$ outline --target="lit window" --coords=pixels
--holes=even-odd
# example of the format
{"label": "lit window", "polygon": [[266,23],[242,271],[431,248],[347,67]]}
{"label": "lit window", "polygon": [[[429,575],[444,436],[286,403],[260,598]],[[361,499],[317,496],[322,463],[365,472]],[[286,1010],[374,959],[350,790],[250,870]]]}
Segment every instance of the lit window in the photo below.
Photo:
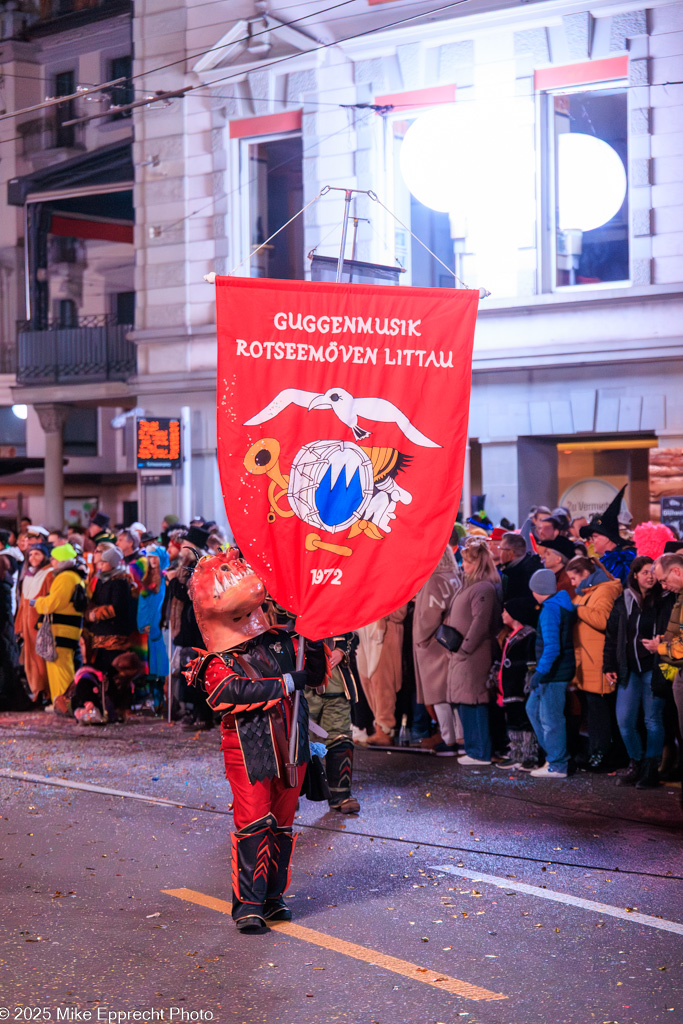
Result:
{"label": "lit window", "polygon": [[[536,283],[535,256],[535,176],[533,134],[522,121],[528,114],[515,98],[485,95],[476,99],[467,97],[426,110],[407,119],[388,119],[389,207],[420,241],[396,223],[393,254],[408,270],[401,283],[420,286],[455,287],[453,273],[470,288],[485,287],[498,298],[535,293]],[[438,259],[428,253],[420,242],[427,246]]]}
{"label": "lit window", "polygon": [[552,288],[592,286],[629,280],[629,207],[628,184],[627,94],[624,88],[595,89],[547,95],[549,122],[549,156],[548,223],[552,225],[547,241],[552,263],[547,284]]}
{"label": "lit window", "polygon": [[[241,142],[242,194],[246,202],[246,233],[245,242],[248,252],[253,252],[303,207],[302,141],[299,135],[288,136],[258,140],[246,139]],[[304,248],[303,217],[298,217],[295,221],[254,255],[249,264],[249,272],[251,277],[290,279],[304,279]]]}

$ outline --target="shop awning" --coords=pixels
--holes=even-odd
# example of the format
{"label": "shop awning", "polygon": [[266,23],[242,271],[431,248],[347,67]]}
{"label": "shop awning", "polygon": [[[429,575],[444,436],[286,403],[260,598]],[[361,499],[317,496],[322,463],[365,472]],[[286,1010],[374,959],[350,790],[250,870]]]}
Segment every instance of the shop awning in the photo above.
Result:
{"label": "shop awning", "polygon": [[19,473],[27,469],[44,469],[45,460],[42,458],[24,457],[18,456],[14,458],[4,458],[0,459],[0,477],[8,476]]}
{"label": "shop awning", "polygon": [[28,195],[72,191],[78,193],[79,189],[129,183],[134,182],[134,169],[132,157],[132,142],[126,141],[101,148],[66,161],[8,181],[8,204],[23,207]]}

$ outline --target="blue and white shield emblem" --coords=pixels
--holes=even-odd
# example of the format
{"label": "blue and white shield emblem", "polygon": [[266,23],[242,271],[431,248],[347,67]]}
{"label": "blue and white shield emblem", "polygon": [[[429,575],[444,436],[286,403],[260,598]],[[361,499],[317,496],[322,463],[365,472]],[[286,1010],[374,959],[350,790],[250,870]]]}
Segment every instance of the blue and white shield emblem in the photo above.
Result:
{"label": "blue and white shield emblem", "polygon": [[321,440],[304,445],[293,460],[289,477],[287,495],[290,506],[298,518],[315,528],[333,533],[345,530],[363,518],[373,494],[373,466],[368,456],[357,444],[350,442]]}

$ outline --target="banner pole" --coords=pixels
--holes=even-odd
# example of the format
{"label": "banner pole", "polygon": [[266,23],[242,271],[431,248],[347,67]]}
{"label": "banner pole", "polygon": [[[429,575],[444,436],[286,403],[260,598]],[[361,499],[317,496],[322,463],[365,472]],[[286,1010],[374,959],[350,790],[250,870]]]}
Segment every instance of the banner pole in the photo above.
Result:
{"label": "banner pole", "polygon": [[172,662],[173,654],[173,647],[172,632],[170,620],[170,611],[169,613],[168,633],[167,648],[167,652],[169,664],[167,702],[167,720],[170,725],[172,721],[173,682]]}
{"label": "banner pole", "polygon": [[[289,747],[288,751],[289,761],[287,768],[288,782],[291,787],[295,786],[297,782],[297,767],[295,763],[297,737],[298,733],[298,719],[300,703],[300,692],[298,689],[295,693],[290,730]],[[301,671],[304,665],[305,645],[305,638],[300,635],[296,659],[296,671]]]}
{"label": "banner pole", "polygon": [[348,224],[350,213],[350,206],[352,190],[345,190],[345,201],[343,222],[342,229],[342,233],[336,277],[336,283],[340,283],[342,275],[346,244]]}

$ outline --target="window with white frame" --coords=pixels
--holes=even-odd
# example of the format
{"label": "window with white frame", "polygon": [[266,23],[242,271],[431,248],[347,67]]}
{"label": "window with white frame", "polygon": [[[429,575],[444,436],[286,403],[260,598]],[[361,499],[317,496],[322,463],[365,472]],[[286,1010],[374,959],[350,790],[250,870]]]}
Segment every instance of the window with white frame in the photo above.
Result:
{"label": "window with white frame", "polygon": [[[459,275],[455,265],[455,244],[451,234],[451,224],[449,214],[431,208],[420,201],[410,189],[401,171],[401,152],[407,132],[416,118],[404,116],[388,120],[388,140],[390,165],[393,172],[393,211],[400,221],[404,224],[442,260],[445,265]],[[397,222],[393,222],[394,257],[406,271],[401,283],[414,286],[454,288],[454,277],[417,242],[406,229]]]}
{"label": "window with white frame", "polygon": [[255,253],[249,264],[250,277],[290,279],[304,279],[304,244],[303,221],[300,216],[275,238],[259,249],[264,242],[303,207],[302,142],[300,134],[241,139],[240,148],[243,242],[245,252]]}
{"label": "window with white frame", "polygon": [[545,94],[547,117],[547,156],[545,210],[546,290],[583,287],[597,287],[629,280],[629,219],[627,101],[627,89],[610,83],[604,87],[594,86]]}

